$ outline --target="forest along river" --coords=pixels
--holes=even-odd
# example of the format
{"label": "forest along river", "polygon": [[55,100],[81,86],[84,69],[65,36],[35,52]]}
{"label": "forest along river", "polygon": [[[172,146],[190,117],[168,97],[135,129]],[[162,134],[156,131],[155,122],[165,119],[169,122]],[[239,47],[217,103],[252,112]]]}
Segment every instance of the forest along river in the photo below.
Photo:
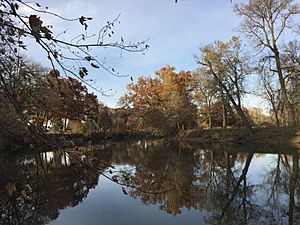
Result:
{"label": "forest along river", "polygon": [[137,141],[128,143],[121,142],[87,147],[81,147],[77,150],[72,149],[14,156],[0,155],[0,224],[12,224],[91,225],[122,225],[197,224],[300,224],[300,217],[299,152],[295,149],[246,146],[206,145],[179,142],[151,141]]}

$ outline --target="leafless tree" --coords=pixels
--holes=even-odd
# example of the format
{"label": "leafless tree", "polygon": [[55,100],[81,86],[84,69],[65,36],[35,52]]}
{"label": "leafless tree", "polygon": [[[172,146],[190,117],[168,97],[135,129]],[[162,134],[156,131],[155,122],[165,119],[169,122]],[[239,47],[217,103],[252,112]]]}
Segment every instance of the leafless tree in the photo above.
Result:
{"label": "leafless tree", "polygon": [[278,87],[277,83],[274,79],[274,71],[270,71],[270,67],[271,67],[269,58],[265,58],[261,63],[261,65],[258,69],[259,82],[258,83],[258,90],[254,93],[257,95],[268,102],[271,106],[272,111],[273,111],[276,122],[276,124],[279,128],[280,124],[280,118],[284,119],[282,114],[282,104],[280,94],[281,94],[280,87]]}
{"label": "leafless tree", "polygon": [[285,81],[283,71],[281,57],[281,53],[279,47],[279,42],[284,33],[296,27],[293,22],[293,18],[300,13],[300,9],[299,4],[296,4],[294,0],[249,0],[249,3],[239,3],[234,6],[234,10],[236,14],[243,18],[240,27],[240,31],[244,33],[254,41],[257,47],[261,49],[260,51],[267,48],[275,61],[275,70],[278,75],[278,78],[282,93],[282,101],[287,112],[289,121],[288,120],[288,125],[295,125],[296,123],[293,106],[289,100]]}

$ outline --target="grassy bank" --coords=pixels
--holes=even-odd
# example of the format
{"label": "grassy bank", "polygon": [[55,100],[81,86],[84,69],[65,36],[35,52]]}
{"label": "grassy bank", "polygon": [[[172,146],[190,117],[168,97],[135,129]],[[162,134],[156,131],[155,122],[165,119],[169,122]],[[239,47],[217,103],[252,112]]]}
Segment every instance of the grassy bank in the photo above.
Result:
{"label": "grassy bank", "polygon": [[291,128],[285,127],[283,128],[253,128],[253,135],[245,128],[231,128],[223,129],[201,130],[190,130],[181,132],[177,137],[178,139],[189,140],[193,140],[199,142],[222,143],[227,142],[246,143],[267,144],[290,144],[295,146],[300,147],[300,128]]}

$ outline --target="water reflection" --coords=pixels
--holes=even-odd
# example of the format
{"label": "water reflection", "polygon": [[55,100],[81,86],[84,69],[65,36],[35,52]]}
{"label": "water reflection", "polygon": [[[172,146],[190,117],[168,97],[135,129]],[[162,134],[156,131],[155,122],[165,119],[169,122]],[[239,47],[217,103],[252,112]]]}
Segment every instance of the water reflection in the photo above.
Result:
{"label": "water reflection", "polygon": [[88,194],[90,189],[96,186],[98,182],[98,174],[91,172],[92,168],[97,167],[98,159],[94,157],[89,169],[77,161],[71,159],[63,150],[23,156],[19,158],[1,159],[1,172],[0,176],[1,180],[0,208],[1,224],[45,224],[58,217],[60,208],[73,207],[80,203]]}
{"label": "water reflection", "polygon": [[[113,143],[74,150],[68,150],[69,154],[64,151],[56,151],[25,155],[12,158],[5,156],[0,156],[0,208],[1,224],[46,224],[58,218],[62,209],[88,204],[86,198],[91,188],[101,189],[101,180],[99,183],[99,174],[106,176],[114,182],[124,187],[118,191],[125,194],[137,201],[128,201],[128,205],[138,205],[140,201],[147,207],[154,205],[159,207],[161,213],[174,217],[180,215],[187,219],[187,224],[200,224],[197,220],[189,220],[190,213],[198,211],[204,224],[300,224],[299,153],[294,149],[269,148],[258,146],[206,146],[187,143],[181,143],[158,141],[140,141],[131,143]],[[114,217],[115,212],[113,208],[108,212],[108,216]],[[104,207],[111,203],[107,201],[98,204]],[[70,224],[62,219],[59,224]],[[146,215],[142,218],[147,222],[149,215]],[[155,224],[161,224],[158,219]]]}

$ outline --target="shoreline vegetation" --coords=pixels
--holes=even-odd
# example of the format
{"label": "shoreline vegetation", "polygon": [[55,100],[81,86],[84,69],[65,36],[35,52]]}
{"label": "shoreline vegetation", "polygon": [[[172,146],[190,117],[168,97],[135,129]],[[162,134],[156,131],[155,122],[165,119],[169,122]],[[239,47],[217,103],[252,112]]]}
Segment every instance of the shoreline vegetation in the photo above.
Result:
{"label": "shoreline vegetation", "polygon": [[194,141],[198,142],[219,143],[223,143],[258,144],[288,144],[295,147],[300,147],[300,128],[296,127],[269,127],[267,128],[253,128],[253,133],[249,132],[246,128],[225,128],[206,130],[193,130],[181,132],[178,136],[178,139]]}
{"label": "shoreline vegetation", "polygon": [[[161,136],[145,132],[119,131],[121,132],[99,132],[88,135],[77,133],[63,133],[49,134],[49,138],[51,138],[57,143],[64,148],[69,148],[87,145],[95,145],[107,142],[154,139],[164,139],[174,141],[194,142],[202,145],[213,144],[230,145],[235,144],[248,146],[250,144],[258,147],[262,145],[275,146],[279,144],[282,145],[287,145],[296,149],[300,149],[300,128],[292,127],[271,127],[267,128],[253,128],[253,132],[252,134],[245,128],[232,128],[198,129],[180,131],[177,135]],[[32,150],[32,140],[21,139],[17,140],[6,139],[4,140],[0,138],[0,150],[14,152],[25,149]],[[45,144],[38,144],[38,146],[46,149],[51,148]]]}

